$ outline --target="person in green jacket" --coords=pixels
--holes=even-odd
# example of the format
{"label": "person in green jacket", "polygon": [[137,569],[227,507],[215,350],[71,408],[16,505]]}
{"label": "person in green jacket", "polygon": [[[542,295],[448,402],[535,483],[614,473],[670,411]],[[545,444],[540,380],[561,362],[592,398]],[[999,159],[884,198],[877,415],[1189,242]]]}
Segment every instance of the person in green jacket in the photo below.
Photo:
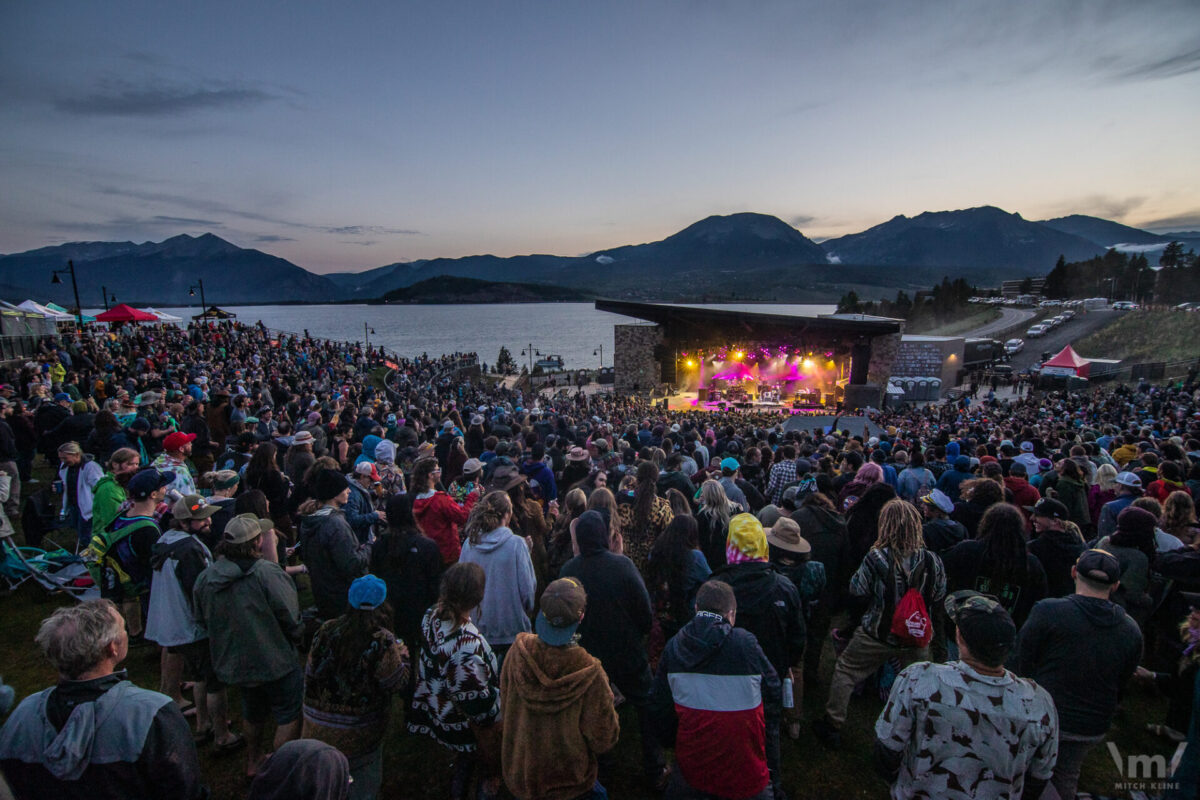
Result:
{"label": "person in green jacket", "polygon": [[267,714],[272,714],[277,725],[273,749],[300,737],[304,679],[296,647],[303,631],[298,597],[292,580],[279,565],[262,557],[263,534],[271,530],[273,521],[242,513],[227,522],[218,550],[219,559],[199,574],[193,588],[194,618],[209,640],[213,671],[224,685],[240,687],[248,748],[247,778],[255,775],[263,754],[262,741]]}
{"label": "person in green jacket", "polygon": [[141,461],[138,452],[130,448],[121,448],[113,452],[109,462],[109,470],[97,483],[93,491],[92,526],[93,536],[103,533],[106,529],[119,515],[128,500],[125,486],[130,478],[140,469]]}
{"label": "person in green jacket", "polygon": [[1058,463],[1059,478],[1054,485],[1055,497],[1067,507],[1070,521],[1074,522],[1085,534],[1092,529],[1091,517],[1088,502],[1088,493],[1080,466],[1073,460],[1068,458]]}

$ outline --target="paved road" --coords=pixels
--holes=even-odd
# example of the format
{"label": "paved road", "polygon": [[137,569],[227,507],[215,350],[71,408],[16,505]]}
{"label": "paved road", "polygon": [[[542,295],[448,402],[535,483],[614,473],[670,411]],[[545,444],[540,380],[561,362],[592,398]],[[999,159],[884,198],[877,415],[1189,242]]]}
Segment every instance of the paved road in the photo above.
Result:
{"label": "paved road", "polygon": [[1033,318],[1036,314],[1036,310],[1000,306],[1000,310],[1002,316],[963,335],[967,338],[978,338],[989,337],[1012,326]]}
{"label": "paved road", "polygon": [[[1064,346],[1078,342],[1094,331],[1110,323],[1125,312],[1102,309],[1079,315],[1041,338],[1029,338],[1017,333],[1018,338],[1025,338],[1025,347],[1023,351],[1012,358],[1011,363],[1015,372],[1020,372],[1041,361],[1043,352],[1048,352],[1053,355],[1059,352]],[[1098,357],[1097,353],[1082,353],[1079,355]]]}

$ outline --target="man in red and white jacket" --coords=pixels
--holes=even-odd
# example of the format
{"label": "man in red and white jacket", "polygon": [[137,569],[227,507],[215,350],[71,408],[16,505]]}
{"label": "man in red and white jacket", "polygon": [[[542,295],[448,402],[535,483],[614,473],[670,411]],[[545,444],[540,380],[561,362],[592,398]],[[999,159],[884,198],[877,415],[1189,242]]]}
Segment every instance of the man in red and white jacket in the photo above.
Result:
{"label": "man in red and white jacket", "polygon": [[733,627],[736,615],[736,600],[730,585],[712,579],[701,586],[696,597],[697,615],[665,646],[650,697],[650,718],[664,746],[675,745],[676,764],[665,796],[671,800],[698,798],[721,798],[731,800],[753,800],[783,797],[778,763],[769,763],[767,739],[779,736],[778,709],[781,705],[781,681],[752,633]]}

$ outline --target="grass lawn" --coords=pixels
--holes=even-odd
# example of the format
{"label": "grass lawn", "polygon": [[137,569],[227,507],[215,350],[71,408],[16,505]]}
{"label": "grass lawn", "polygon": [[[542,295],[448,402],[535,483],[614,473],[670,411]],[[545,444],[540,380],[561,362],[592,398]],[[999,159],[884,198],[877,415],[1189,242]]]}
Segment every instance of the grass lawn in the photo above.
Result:
{"label": "grass lawn", "polygon": [[1177,311],[1139,311],[1125,312],[1121,318],[1093,333],[1073,346],[1080,354],[1088,357],[1122,359],[1131,363],[1180,360],[1200,357],[1200,313]]}
{"label": "grass lawn", "polygon": [[[828,752],[811,734],[806,723],[820,715],[833,665],[832,650],[826,647],[822,685],[808,688],[805,700],[805,724],[799,741],[783,740],[784,785],[790,797],[817,800],[836,798],[887,798],[887,785],[872,771],[873,722],[883,706],[878,697],[858,697],[852,702],[840,752]],[[56,678],[32,642],[39,623],[58,606],[74,602],[63,595],[50,595],[29,581],[16,592],[0,597],[0,676],[15,688],[19,699],[52,684]],[[409,734],[404,730],[401,704],[397,700],[385,746],[382,797],[443,798],[448,794],[450,755],[430,739]],[[1144,731],[1146,723],[1164,719],[1166,702],[1141,686],[1134,686],[1123,704],[1112,733],[1123,754],[1161,754],[1169,758],[1175,748],[1171,744]],[[616,751],[621,774],[608,788],[613,798],[646,798],[654,796],[641,786],[637,720],[631,708],[621,709],[622,736]],[[233,800],[245,797],[244,752],[215,758],[209,746],[200,749],[201,764],[215,800]],[[1110,795],[1120,778],[1105,747],[1096,747],[1085,764],[1080,790]],[[157,648],[148,646],[132,650],[125,665],[133,682],[147,688],[158,689],[159,661]],[[231,706],[235,721],[240,716],[236,690],[231,691]],[[68,543],[71,537],[61,531],[56,537],[60,543]],[[49,471],[37,470],[45,485]],[[310,599],[303,585],[302,602]]]}
{"label": "grass lawn", "polygon": [[918,319],[915,324],[908,327],[908,332],[914,334],[944,336],[956,336],[992,322],[1000,316],[1001,312],[999,308],[990,305],[981,307],[976,306],[966,315],[949,322],[941,324],[935,324],[935,320],[924,318]]}

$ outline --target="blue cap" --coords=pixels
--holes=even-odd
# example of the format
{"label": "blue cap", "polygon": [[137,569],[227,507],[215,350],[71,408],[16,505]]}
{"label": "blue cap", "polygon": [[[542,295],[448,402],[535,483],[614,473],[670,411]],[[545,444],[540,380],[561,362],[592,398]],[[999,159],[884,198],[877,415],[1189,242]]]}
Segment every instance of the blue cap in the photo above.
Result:
{"label": "blue cap", "polygon": [[721,461],[720,465],[723,471],[736,472],[740,467],[740,462],[735,458],[731,457],[727,457]]}
{"label": "blue cap", "polygon": [[353,581],[350,586],[348,594],[349,605],[355,609],[377,609],[387,598],[387,588],[385,582],[372,574],[367,574]]}
{"label": "blue cap", "polygon": [[60,392],[54,395],[54,402],[61,402],[63,401],[67,402],[72,402],[72,399],[70,395],[64,392]]}

